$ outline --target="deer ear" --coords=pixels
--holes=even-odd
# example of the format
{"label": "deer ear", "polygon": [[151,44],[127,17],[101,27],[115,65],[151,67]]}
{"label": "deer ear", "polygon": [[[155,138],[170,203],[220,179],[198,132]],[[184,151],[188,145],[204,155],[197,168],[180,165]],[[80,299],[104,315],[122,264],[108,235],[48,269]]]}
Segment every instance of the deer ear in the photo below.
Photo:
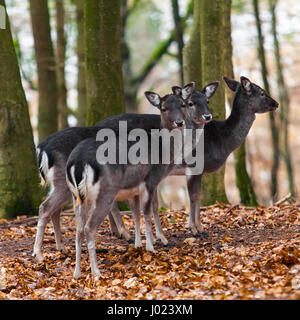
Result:
{"label": "deer ear", "polygon": [[231,89],[232,91],[236,91],[237,88],[240,83],[237,81],[224,76],[223,79],[226,83],[230,90]]}
{"label": "deer ear", "polygon": [[182,98],[186,100],[187,99],[190,97],[193,91],[195,86],[195,82],[191,82],[189,83],[182,88]]}
{"label": "deer ear", "polygon": [[144,93],[146,97],[151,104],[156,107],[159,107],[160,105],[161,100],[160,96],[156,93],[148,91],[147,91]]}
{"label": "deer ear", "polygon": [[206,96],[209,99],[214,95],[219,85],[219,82],[213,82],[205,86],[203,90],[202,91]]}
{"label": "deer ear", "polygon": [[173,86],[172,89],[173,94],[178,95],[176,96],[181,96],[182,94],[182,88],[178,86]]}
{"label": "deer ear", "polygon": [[241,84],[242,86],[249,95],[251,92],[251,82],[248,78],[241,76],[240,81],[241,79]]}

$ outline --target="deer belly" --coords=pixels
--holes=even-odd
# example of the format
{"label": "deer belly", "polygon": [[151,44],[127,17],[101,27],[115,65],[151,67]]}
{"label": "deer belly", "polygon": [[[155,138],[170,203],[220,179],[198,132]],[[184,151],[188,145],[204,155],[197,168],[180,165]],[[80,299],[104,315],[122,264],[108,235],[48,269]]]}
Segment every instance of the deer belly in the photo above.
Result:
{"label": "deer belly", "polygon": [[132,198],[140,194],[140,186],[138,186],[133,188],[127,189],[120,189],[115,198],[116,201],[124,201]]}

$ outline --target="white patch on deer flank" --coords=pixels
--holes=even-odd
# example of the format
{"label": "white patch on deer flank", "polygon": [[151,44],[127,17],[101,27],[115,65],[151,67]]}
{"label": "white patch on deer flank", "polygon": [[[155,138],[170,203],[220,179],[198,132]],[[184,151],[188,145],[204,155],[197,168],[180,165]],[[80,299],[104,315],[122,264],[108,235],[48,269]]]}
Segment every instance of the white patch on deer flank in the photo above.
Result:
{"label": "white patch on deer flank", "polygon": [[48,182],[48,172],[49,168],[48,163],[48,157],[45,151],[44,152],[43,150],[42,155],[40,166],[40,171],[42,171],[45,177],[46,182]]}
{"label": "white patch on deer flank", "polygon": [[93,168],[89,165],[87,163],[84,168],[83,177],[83,181],[82,179],[83,185],[79,187],[83,189],[81,189],[86,198],[88,198],[91,203],[94,203],[97,199],[100,189],[101,180],[99,179],[94,185],[94,172]]}

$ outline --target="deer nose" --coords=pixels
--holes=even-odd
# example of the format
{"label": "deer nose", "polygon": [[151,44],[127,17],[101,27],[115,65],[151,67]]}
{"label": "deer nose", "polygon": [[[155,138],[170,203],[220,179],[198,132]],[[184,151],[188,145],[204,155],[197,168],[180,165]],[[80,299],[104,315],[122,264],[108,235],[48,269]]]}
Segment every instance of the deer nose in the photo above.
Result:
{"label": "deer nose", "polygon": [[179,121],[175,121],[176,126],[178,127],[182,127],[184,124],[184,120],[177,120]]}
{"label": "deer nose", "polygon": [[203,114],[202,117],[205,121],[211,121],[212,119],[212,115],[210,114]]}

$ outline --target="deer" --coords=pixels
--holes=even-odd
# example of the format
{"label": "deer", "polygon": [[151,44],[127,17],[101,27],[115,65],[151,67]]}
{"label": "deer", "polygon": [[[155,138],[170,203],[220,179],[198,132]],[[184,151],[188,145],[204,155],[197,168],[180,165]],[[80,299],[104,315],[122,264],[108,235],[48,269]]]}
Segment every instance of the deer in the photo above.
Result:
{"label": "deer", "polygon": [[[54,230],[56,246],[57,250],[65,252],[66,250],[63,244],[60,226],[60,214],[63,207],[72,197],[66,181],[65,174],[66,164],[69,156],[73,149],[82,141],[90,137],[95,137],[100,128],[108,128],[117,131],[119,121],[127,121],[128,129],[139,128],[143,128],[149,130],[160,127],[160,116],[155,114],[139,114],[127,113],[103,119],[97,126],[91,127],[72,127],[57,132],[44,139],[37,147],[37,155],[40,175],[43,183],[50,186],[50,190],[46,198],[40,206],[37,230],[33,251],[33,255],[40,263],[43,259],[41,248],[46,225],[51,220]],[[182,88],[175,86],[172,89],[175,95],[182,95],[183,99],[190,98],[188,107],[196,114],[193,117],[196,122],[201,122],[201,120],[207,122],[211,121],[212,117],[209,110],[202,112],[202,108],[208,106],[209,100],[213,95],[217,89],[219,82],[213,82],[206,85],[202,91],[192,97],[189,94],[191,89],[195,87],[193,82]],[[115,205],[111,208],[115,218],[110,214],[108,215],[112,233],[118,236],[123,236],[126,240],[130,237],[118,212],[118,207]],[[154,217],[157,236],[161,234],[160,238],[165,245],[168,241],[163,237],[158,215],[155,214],[158,210],[157,198],[153,203],[154,210]],[[138,211],[138,200],[131,203],[134,204],[135,211]],[[135,243],[138,244],[137,238]],[[197,113],[199,118],[197,121]]]}
{"label": "deer", "polygon": [[[127,163],[100,161],[97,157],[98,151],[103,143],[94,138],[90,138],[83,141],[77,145],[68,158],[66,172],[66,180],[72,194],[77,223],[76,238],[76,260],[74,278],[78,279],[81,274],[80,267],[82,240],[86,237],[92,276],[100,277],[100,272],[98,268],[95,247],[95,237],[97,229],[113,206],[116,201],[138,197],[141,199],[146,227],[146,250],[154,252],[151,222],[152,204],[154,200],[159,182],[171,172],[176,162],[176,153],[174,145],[170,152],[171,157],[167,163],[162,162],[164,144],[159,140],[158,150],[153,150],[148,144],[147,161],[142,163],[133,163],[131,159]],[[160,110],[160,128],[169,131],[188,129],[194,129],[194,124],[183,100],[177,95],[171,94],[161,98],[156,92],[145,92],[145,96],[151,104]],[[144,130],[147,139],[151,140],[158,134]],[[122,144],[112,144],[120,158]],[[153,162],[153,154],[159,150],[159,162]],[[130,142],[124,152],[129,152]]]}
{"label": "deer", "polygon": [[[204,130],[204,167],[202,173],[198,175],[188,175],[184,167],[174,167],[170,175],[186,175],[188,194],[189,194],[190,210],[188,226],[194,236],[205,236],[206,234],[200,220],[200,207],[201,183],[203,174],[208,174],[217,170],[223,166],[230,154],[244,142],[256,118],[256,114],[275,111],[279,106],[278,102],[268,95],[263,88],[252,82],[247,77],[241,76],[239,81],[224,76],[223,79],[229,88],[235,93],[232,108],[229,117],[225,120],[213,120],[206,124]],[[213,94],[215,89],[213,86],[209,86],[202,91],[194,90],[187,104],[191,103],[196,106],[200,105],[199,99],[203,98],[203,91],[206,95]],[[159,128],[159,116],[156,115],[151,118],[151,128]],[[172,90],[174,94],[180,94],[180,87],[174,86]],[[158,205],[154,203],[153,214],[157,216]],[[155,226],[157,233],[160,233],[158,222]]]}
{"label": "deer", "polygon": [[250,81],[247,77],[241,76],[239,81],[225,77],[223,79],[229,88],[235,93],[232,108],[229,117],[225,120],[213,120],[206,125],[204,131],[204,167],[203,172],[199,175],[187,176],[187,185],[190,202],[189,228],[191,228],[194,235],[203,233],[203,227],[200,221],[200,214],[199,210],[201,190],[201,181],[203,174],[208,174],[214,172],[224,165],[229,155],[244,142],[256,118],[256,114],[270,112],[276,110],[279,104],[265,92],[265,90],[256,84]]}
{"label": "deer", "polygon": [[[202,173],[198,175],[188,175],[184,169],[177,166],[173,170],[169,175],[186,175],[187,185],[190,203],[190,211],[188,225],[194,236],[205,236],[206,234],[200,220],[200,209],[201,183],[203,174],[208,174],[217,170],[223,166],[230,154],[244,142],[256,118],[256,114],[275,111],[279,106],[278,102],[268,95],[263,88],[252,82],[247,77],[241,76],[239,81],[225,77],[223,79],[229,88],[235,93],[232,108],[229,117],[225,120],[213,120],[206,124],[204,130],[204,167]],[[159,119],[156,115],[156,119],[151,119],[153,128],[157,128]],[[196,96],[202,92],[194,90],[191,96],[192,100],[197,101]],[[175,86],[172,89],[175,94],[180,88]]]}

